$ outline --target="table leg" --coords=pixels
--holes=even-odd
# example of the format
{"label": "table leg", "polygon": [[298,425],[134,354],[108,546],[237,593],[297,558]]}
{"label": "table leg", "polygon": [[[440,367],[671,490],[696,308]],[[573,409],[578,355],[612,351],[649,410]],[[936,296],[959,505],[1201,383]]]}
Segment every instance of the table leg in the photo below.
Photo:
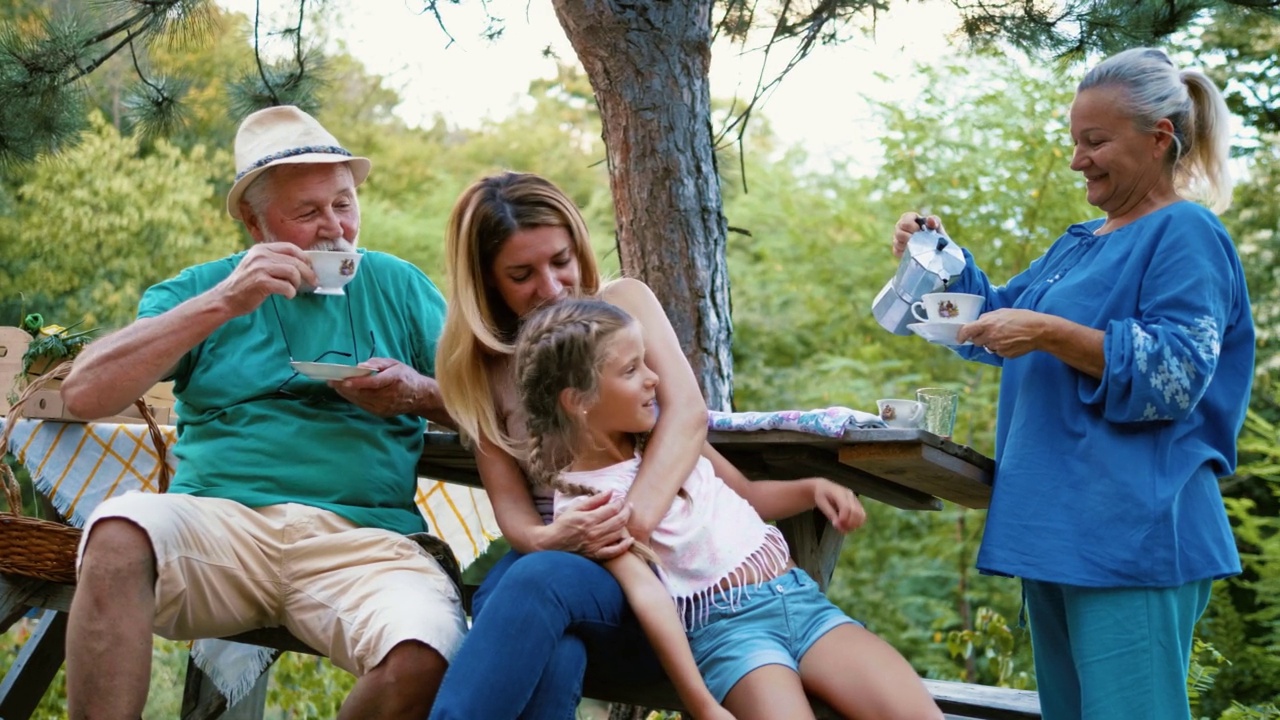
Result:
{"label": "table leg", "polygon": [[24,644],[18,656],[0,684],[0,717],[9,720],[25,720],[34,712],[64,661],[67,615],[53,610],[44,610],[41,615],[38,628]]}
{"label": "table leg", "polygon": [[844,537],[834,528],[823,514],[817,510],[810,510],[776,523],[786,539],[796,563],[810,575],[819,585],[823,592],[827,590],[837,562]]}

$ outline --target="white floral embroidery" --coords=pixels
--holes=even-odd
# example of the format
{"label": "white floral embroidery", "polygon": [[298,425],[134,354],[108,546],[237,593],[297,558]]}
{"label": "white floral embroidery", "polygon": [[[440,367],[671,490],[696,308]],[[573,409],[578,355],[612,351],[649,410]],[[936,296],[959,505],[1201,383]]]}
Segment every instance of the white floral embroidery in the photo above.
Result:
{"label": "white floral embroidery", "polygon": [[1196,375],[1194,366],[1183,362],[1175,356],[1171,348],[1166,345],[1161,350],[1161,361],[1149,378],[1153,388],[1163,393],[1163,399],[1166,405],[1175,404],[1183,411],[1190,407],[1190,391],[1191,381]]}
{"label": "white floral embroidery", "polygon": [[1202,316],[1194,319],[1195,327],[1180,326],[1182,330],[1188,335],[1200,357],[1207,362],[1215,364],[1220,352],[1220,340],[1216,320],[1210,316]]}
{"label": "white floral embroidery", "polygon": [[1156,343],[1154,339],[1147,333],[1135,322],[1130,324],[1132,330],[1133,340],[1133,350],[1137,367],[1140,372],[1147,373],[1147,360],[1148,352],[1155,349]]}
{"label": "white floral embroidery", "polygon": [[[1144,409],[1142,420],[1153,420],[1173,419],[1172,409],[1188,410],[1191,403],[1191,383],[1199,375],[1193,359],[1176,354],[1170,346],[1159,343],[1151,334],[1132,322],[1133,349],[1137,370],[1146,376],[1147,381],[1169,411],[1164,411],[1149,402]],[[1203,357],[1207,351],[1216,355],[1218,342],[1216,328],[1211,319],[1200,318],[1195,329],[1181,328],[1190,335],[1198,353]]]}

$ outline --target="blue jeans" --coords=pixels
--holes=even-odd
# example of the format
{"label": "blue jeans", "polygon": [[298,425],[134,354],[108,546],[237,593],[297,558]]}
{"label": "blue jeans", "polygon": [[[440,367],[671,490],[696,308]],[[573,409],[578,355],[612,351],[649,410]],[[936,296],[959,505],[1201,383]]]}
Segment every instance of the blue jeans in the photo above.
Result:
{"label": "blue jeans", "polygon": [[595,682],[648,684],[664,678],[663,672],[615,578],[596,562],[572,553],[549,551],[523,555],[512,550],[491,569],[472,600],[473,626],[448,668],[430,716],[431,720],[573,720],[581,694],[585,675]]}

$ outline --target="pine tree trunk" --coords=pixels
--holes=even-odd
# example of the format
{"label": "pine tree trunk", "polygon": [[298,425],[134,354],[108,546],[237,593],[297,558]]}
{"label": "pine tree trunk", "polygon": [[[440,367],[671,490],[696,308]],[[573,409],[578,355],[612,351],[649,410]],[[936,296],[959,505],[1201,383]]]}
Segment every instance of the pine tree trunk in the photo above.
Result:
{"label": "pine tree trunk", "polygon": [[726,224],[712,143],[709,78],[712,0],[554,0],[555,11],[591,82],[602,119],[623,273],[647,282],[663,304],[712,409],[730,409],[732,373],[729,285],[725,256]]}

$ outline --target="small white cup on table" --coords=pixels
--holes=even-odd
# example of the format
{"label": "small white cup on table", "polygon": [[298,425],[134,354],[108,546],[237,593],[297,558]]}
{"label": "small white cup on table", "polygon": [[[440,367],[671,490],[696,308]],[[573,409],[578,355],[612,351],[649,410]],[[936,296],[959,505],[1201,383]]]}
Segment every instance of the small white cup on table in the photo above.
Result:
{"label": "small white cup on table", "polygon": [[920,423],[924,416],[925,408],[921,402],[907,399],[888,398],[878,400],[877,404],[880,417],[888,427],[910,429],[919,427]]}

